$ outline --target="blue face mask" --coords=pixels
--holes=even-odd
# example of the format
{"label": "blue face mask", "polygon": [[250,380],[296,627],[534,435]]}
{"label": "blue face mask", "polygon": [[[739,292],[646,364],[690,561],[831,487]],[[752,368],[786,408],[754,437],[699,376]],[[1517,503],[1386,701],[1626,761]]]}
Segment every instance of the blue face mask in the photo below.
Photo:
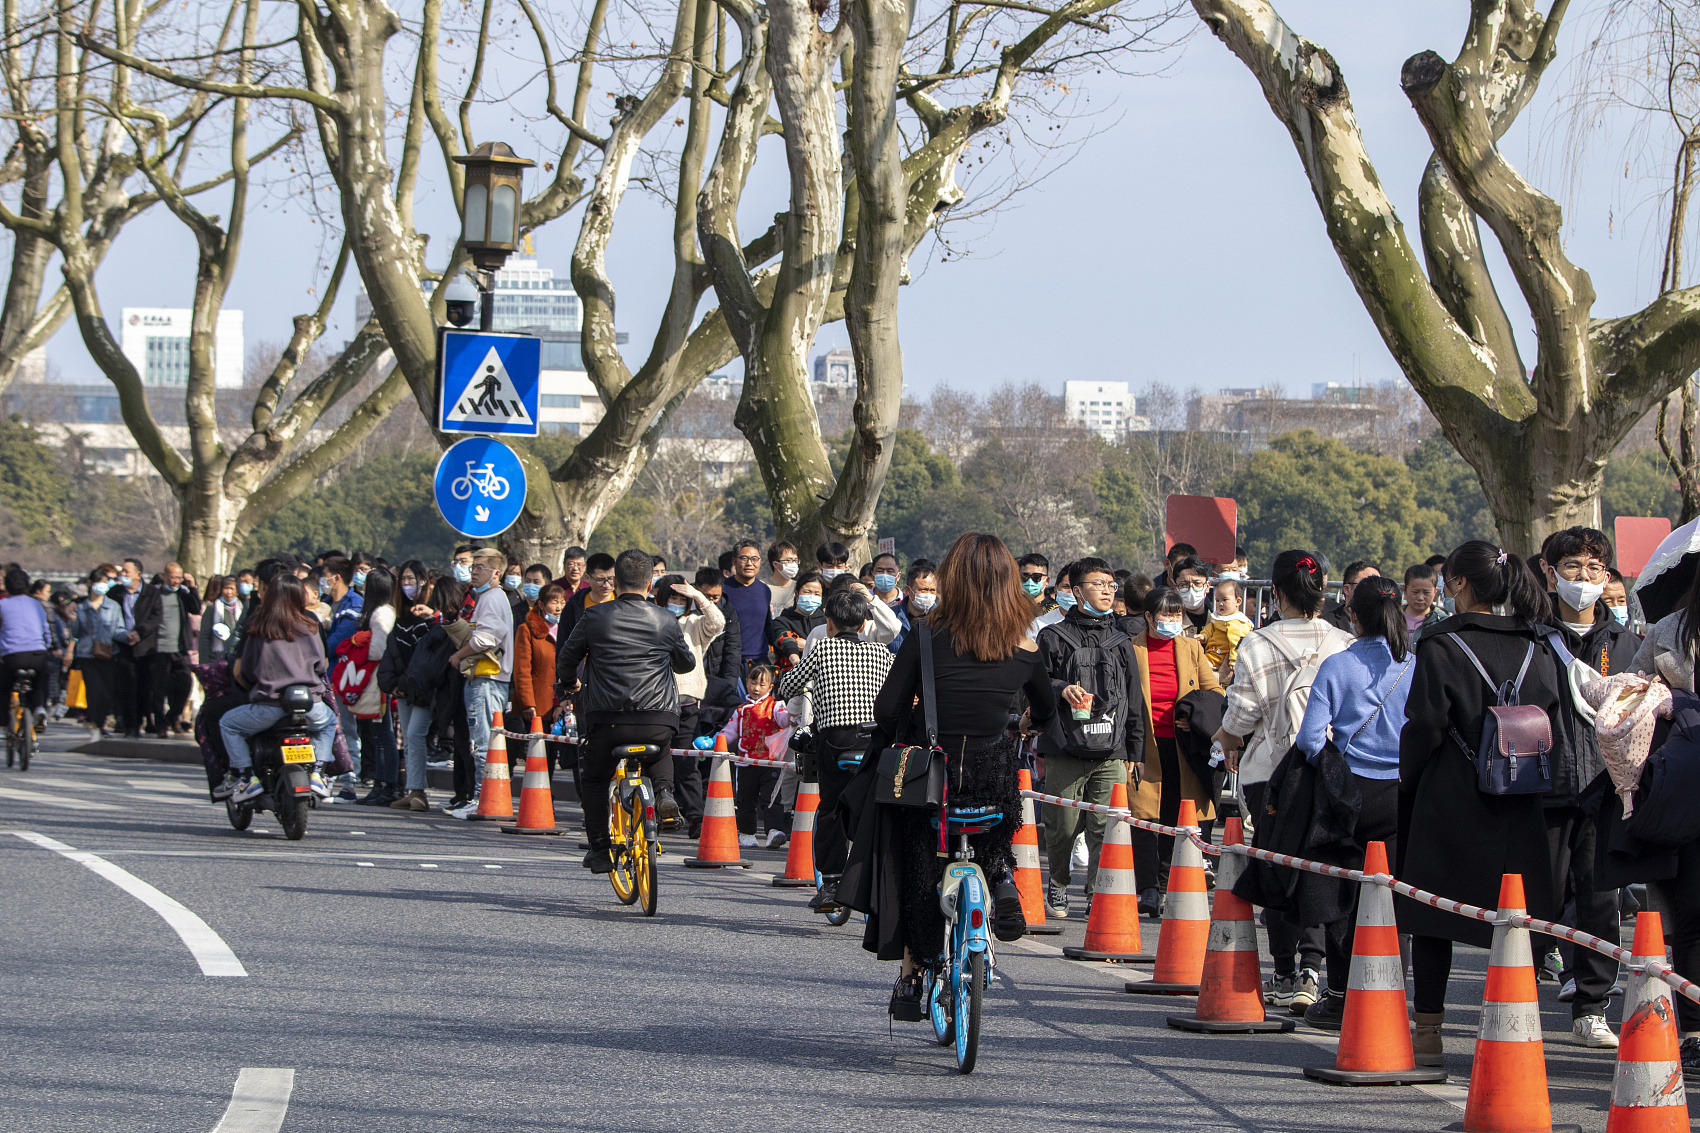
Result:
{"label": "blue face mask", "polygon": [[452,568],[452,576],[457,582],[468,583],[471,581],[471,568],[469,564],[455,563]]}
{"label": "blue face mask", "polygon": [[806,616],[812,615],[819,610],[823,599],[812,595],[802,595],[797,598],[796,605],[797,609]]}
{"label": "blue face mask", "polygon": [[1073,594],[1067,591],[1059,589],[1056,595],[1059,606],[1065,610],[1073,609],[1078,603]]}
{"label": "blue face mask", "polygon": [[473,593],[478,594],[483,594],[491,589],[491,584],[486,583],[481,585],[473,587]]}
{"label": "blue face mask", "polygon": [[544,618],[547,624],[554,625],[559,624],[559,615],[553,614],[545,614]]}
{"label": "blue face mask", "polygon": [[356,571],[353,576],[351,586],[357,589],[363,587],[368,577],[368,572],[364,571]]}
{"label": "blue face mask", "polygon": [[1036,599],[1042,596],[1044,591],[1044,581],[1040,579],[1025,579],[1022,583],[1022,588],[1028,596]]}
{"label": "blue face mask", "polygon": [[250,584],[246,583],[238,583],[238,592],[240,596],[245,597],[250,596],[253,592],[254,587]]}
{"label": "blue face mask", "polygon": [[1098,610],[1094,608],[1088,603],[1079,603],[1076,607],[1082,613],[1090,616],[1099,618],[1108,616],[1113,613],[1113,606],[1104,610]]}
{"label": "blue face mask", "polygon": [[1158,636],[1169,639],[1177,638],[1182,632],[1183,627],[1181,622],[1174,622],[1154,621],[1151,627]]}
{"label": "blue face mask", "polygon": [[1614,617],[1620,625],[1627,625],[1629,612],[1627,606],[1619,607],[1610,607]]}
{"label": "blue face mask", "polygon": [[331,589],[331,585],[328,578],[321,577],[318,582],[318,590],[321,595],[326,595],[330,593]]}
{"label": "blue face mask", "polygon": [[874,577],[874,588],[877,593],[889,593],[895,589],[898,581],[896,575],[888,573],[876,573]]}
{"label": "blue face mask", "polygon": [[687,611],[687,607],[683,604],[667,603],[667,610],[676,617],[683,617]]}
{"label": "blue face mask", "polygon": [[527,583],[520,586],[520,591],[524,599],[528,601],[535,602],[539,597],[541,586],[537,584]]}
{"label": "blue face mask", "polygon": [[504,575],[502,581],[504,588],[511,590],[519,590],[522,584],[522,576],[514,575]]}
{"label": "blue face mask", "polygon": [[92,594],[103,596],[109,591],[111,583],[102,581],[91,585],[90,589]]}

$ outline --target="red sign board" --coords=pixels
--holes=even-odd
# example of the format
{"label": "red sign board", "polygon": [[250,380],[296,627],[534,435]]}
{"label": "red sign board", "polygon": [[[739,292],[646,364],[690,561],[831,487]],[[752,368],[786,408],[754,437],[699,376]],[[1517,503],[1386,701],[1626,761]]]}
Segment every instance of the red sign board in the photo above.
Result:
{"label": "red sign board", "polygon": [[1235,557],[1237,522],[1237,502],[1230,498],[1172,495],[1166,499],[1165,550],[1180,542],[1191,544],[1204,562],[1219,564],[1232,562]]}
{"label": "red sign board", "polygon": [[1651,555],[1672,530],[1671,521],[1665,517],[1634,517],[1620,516],[1615,521],[1615,566],[1626,577],[1637,577],[1645,567]]}

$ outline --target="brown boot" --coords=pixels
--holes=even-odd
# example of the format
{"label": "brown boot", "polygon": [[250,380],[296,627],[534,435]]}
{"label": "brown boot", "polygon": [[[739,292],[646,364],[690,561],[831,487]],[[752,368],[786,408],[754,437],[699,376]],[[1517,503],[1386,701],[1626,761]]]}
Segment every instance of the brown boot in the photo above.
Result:
{"label": "brown boot", "polygon": [[415,812],[428,812],[430,808],[424,790],[412,790],[390,804],[390,809],[403,810]]}
{"label": "brown boot", "polygon": [[1430,1013],[1416,1012],[1413,1042],[1416,1066],[1444,1067],[1444,1050],[1441,1030],[1445,1013]]}

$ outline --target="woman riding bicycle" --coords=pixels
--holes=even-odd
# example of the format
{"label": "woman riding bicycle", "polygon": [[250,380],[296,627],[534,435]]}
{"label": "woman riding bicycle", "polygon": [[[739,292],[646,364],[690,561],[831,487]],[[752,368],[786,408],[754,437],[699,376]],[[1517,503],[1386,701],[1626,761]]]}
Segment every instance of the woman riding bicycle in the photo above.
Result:
{"label": "woman riding bicycle", "polygon": [[[939,742],[949,762],[948,797],[952,806],[998,806],[1004,818],[986,832],[969,836],[974,855],[994,884],[994,933],[1004,941],[1021,936],[1025,924],[1013,876],[1012,840],[1021,812],[1017,781],[1017,744],[1007,728],[1017,693],[1025,689],[1037,725],[1052,719],[1056,695],[1027,629],[1033,618],[1032,603],[1021,590],[1016,560],[996,536],[969,532],[957,538],[937,572],[939,601],[924,627],[907,634],[875,703],[873,753],[898,743],[925,743],[925,727],[917,699],[922,688],[920,635],[932,634]],[[869,916],[862,946],[884,960],[902,960],[903,966],[891,999],[890,1012],[898,1020],[919,1021],[923,1013],[921,969],[936,964],[942,952],[945,925],[937,891],[946,861],[938,856],[939,835],[932,810],[878,807],[870,799],[876,758],[868,757],[847,797],[868,800],[857,810],[852,852],[837,892],[838,901]]]}

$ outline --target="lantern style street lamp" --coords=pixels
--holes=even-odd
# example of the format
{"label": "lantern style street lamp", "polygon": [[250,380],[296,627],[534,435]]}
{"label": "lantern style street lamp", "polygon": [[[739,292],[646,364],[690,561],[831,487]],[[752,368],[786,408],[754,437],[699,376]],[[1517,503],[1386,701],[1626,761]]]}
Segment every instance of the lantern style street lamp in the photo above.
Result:
{"label": "lantern style street lamp", "polygon": [[493,318],[493,273],[500,269],[518,245],[522,175],[524,168],[534,166],[534,162],[520,157],[504,142],[485,142],[469,153],[452,159],[464,168],[463,226],[462,243],[481,273],[480,286],[482,294],[481,330],[490,330]]}

